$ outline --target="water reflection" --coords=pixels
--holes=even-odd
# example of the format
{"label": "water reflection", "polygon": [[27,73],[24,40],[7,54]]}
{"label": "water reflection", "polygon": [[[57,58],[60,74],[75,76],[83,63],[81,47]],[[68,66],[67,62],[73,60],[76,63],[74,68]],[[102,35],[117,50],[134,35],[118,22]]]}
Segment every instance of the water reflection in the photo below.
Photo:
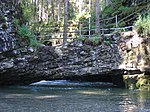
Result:
{"label": "water reflection", "polygon": [[78,83],[65,82],[65,84],[61,84],[57,82],[55,82],[55,84],[46,86],[46,85],[42,86],[38,85],[22,86],[8,87],[0,88],[0,112],[150,112],[150,95],[148,91],[136,91],[123,89],[115,88],[109,85],[103,84],[98,85],[97,83],[85,83]]}
{"label": "water reflection", "polygon": [[57,98],[61,96],[55,95],[48,95],[50,96],[46,95],[48,96],[37,96],[34,98],[38,99],[42,99],[53,98]]}

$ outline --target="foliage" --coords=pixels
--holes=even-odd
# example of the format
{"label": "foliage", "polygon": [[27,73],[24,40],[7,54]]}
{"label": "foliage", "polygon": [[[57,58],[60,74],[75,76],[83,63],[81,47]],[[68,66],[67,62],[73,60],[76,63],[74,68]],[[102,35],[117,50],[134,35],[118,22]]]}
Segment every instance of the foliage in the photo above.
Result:
{"label": "foliage", "polygon": [[82,41],[82,42],[86,40],[87,37],[82,37],[82,36],[77,39],[81,41]]}
{"label": "foliage", "polygon": [[37,47],[39,43],[38,42],[36,39],[35,35],[30,31],[32,30],[28,30],[30,29],[25,25],[20,25],[22,26],[19,26],[17,33],[18,37],[21,38],[22,38],[28,41],[29,45],[33,47]]}
{"label": "foliage", "polygon": [[103,9],[105,10],[102,10],[102,18],[110,17],[115,15],[119,13],[120,7],[124,7],[122,5],[122,2],[119,0],[115,0],[117,1],[111,2],[113,3],[108,6]]}
{"label": "foliage", "polygon": [[110,38],[105,38],[104,42],[108,47],[111,43],[110,42]]}
{"label": "foliage", "polygon": [[5,29],[6,31],[7,27],[6,23],[2,23],[2,26],[1,26],[4,31]]}
{"label": "foliage", "polygon": [[5,21],[5,17],[0,15],[0,23],[6,22]]}
{"label": "foliage", "polygon": [[129,10],[129,7],[125,6],[121,6],[121,8],[120,6],[118,10],[121,11],[125,11]]}
{"label": "foliage", "polygon": [[[134,21],[135,21],[138,14],[134,12],[141,10],[142,11],[146,10],[146,6],[150,3],[148,1],[144,1],[142,2],[139,0],[135,1],[127,0],[112,0],[112,3],[108,6],[103,9],[101,13],[102,13],[102,18],[106,18],[113,17],[116,15],[118,15],[118,26],[121,27],[126,26],[133,25]],[[111,20],[106,24],[110,24],[115,23],[115,19]],[[127,18],[126,17],[131,14],[134,13],[135,13],[135,14]],[[122,19],[125,18],[127,19]],[[112,27],[111,25],[110,27]]]}
{"label": "foliage", "polygon": [[12,24],[13,26],[16,30],[16,34],[18,38],[21,42],[33,47],[37,47],[39,44],[40,43],[36,40],[36,36],[34,34],[27,25],[27,24],[31,19],[33,13],[32,8],[33,10],[33,4],[29,3],[32,1],[28,0],[22,0],[21,2],[18,10],[20,9],[20,12],[18,11],[18,15],[15,15],[13,19],[12,20]]}
{"label": "foliage", "polygon": [[150,79],[147,77],[141,77],[136,83],[136,87],[137,89],[146,90],[150,89],[149,83],[150,85]]}
{"label": "foliage", "polygon": [[109,40],[105,40],[104,43],[108,46],[111,44]]}
{"label": "foliage", "polygon": [[69,7],[68,12],[69,10],[68,17],[69,20],[75,19],[76,16],[75,7],[74,8],[75,4],[74,3],[70,4],[72,3],[69,3]]}
{"label": "foliage", "polygon": [[134,25],[137,31],[141,36],[145,37],[150,36],[150,13],[148,13],[148,14],[143,16],[141,15],[139,16],[137,20],[136,20]]}
{"label": "foliage", "polygon": [[[86,31],[82,34],[86,33],[87,28],[88,30],[89,22],[89,14],[90,13],[86,12],[79,18],[79,20],[82,25],[82,30],[84,30]],[[90,15],[91,13],[90,22],[90,29],[92,29],[91,34],[92,36],[94,33],[93,29],[95,29],[95,10],[93,9],[91,9]]]}
{"label": "foliage", "polygon": [[19,20],[20,19],[14,18],[13,17],[12,22],[13,27],[18,28],[20,23]]}
{"label": "foliage", "polygon": [[95,36],[89,38],[89,39],[93,44],[94,45],[99,45],[101,42],[101,37],[95,35]]}
{"label": "foliage", "polygon": [[[28,1],[30,0],[22,0],[21,4],[20,5],[21,10],[23,19],[25,22],[29,22],[33,13],[32,8],[33,10],[33,5]],[[29,5],[28,7],[26,6]]]}
{"label": "foliage", "polygon": [[101,44],[102,40],[100,36],[98,35],[92,35],[90,38],[86,37],[79,37],[78,39],[84,43],[84,44],[89,45],[96,46]]}

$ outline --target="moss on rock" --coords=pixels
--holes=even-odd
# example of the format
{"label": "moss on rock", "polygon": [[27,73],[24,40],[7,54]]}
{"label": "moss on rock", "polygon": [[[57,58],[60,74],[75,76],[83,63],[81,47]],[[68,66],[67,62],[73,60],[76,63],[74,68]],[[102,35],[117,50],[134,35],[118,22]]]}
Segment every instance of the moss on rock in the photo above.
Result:
{"label": "moss on rock", "polygon": [[150,90],[150,76],[142,74],[136,74],[134,75],[124,75],[123,77],[126,88],[133,89],[148,90]]}

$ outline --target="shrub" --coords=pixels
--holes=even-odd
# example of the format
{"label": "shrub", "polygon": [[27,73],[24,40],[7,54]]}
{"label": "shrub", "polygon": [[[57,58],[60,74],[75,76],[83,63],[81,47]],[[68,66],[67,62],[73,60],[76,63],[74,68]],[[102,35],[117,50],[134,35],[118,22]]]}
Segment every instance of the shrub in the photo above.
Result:
{"label": "shrub", "polygon": [[35,35],[34,35],[32,31],[31,33],[31,31],[26,25],[23,25],[19,26],[19,27],[17,31],[17,33],[18,37],[23,39],[27,41],[29,45],[29,46],[36,47],[39,45],[38,41],[36,39]]}
{"label": "shrub", "polygon": [[20,19],[15,18],[13,18],[12,23],[14,27],[19,27],[19,23],[20,25],[19,20]]}
{"label": "shrub", "polygon": [[78,38],[78,40],[82,41],[86,41],[84,40],[88,37],[82,37],[82,36]]}
{"label": "shrub", "polygon": [[22,1],[20,5],[20,9],[22,13],[22,17],[24,21],[25,22],[29,22],[31,18],[33,13],[32,8],[33,10],[33,5],[32,4],[28,4],[28,6],[27,8],[27,3],[31,3],[30,2],[29,0],[22,0]]}
{"label": "shrub", "polygon": [[86,37],[79,37],[78,39],[84,43],[84,44],[89,45],[96,46],[101,44],[102,40],[100,36],[96,35],[92,35],[90,38]]}
{"label": "shrub", "polygon": [[110,46],[111,45],[110,38],[109,39],[108,37],[104,39],[104,44],[108,46]]}
{"label": "shrub", "polygon": [[97,45],[101,44],[101,38],[98,36],[94,36],[88,39],[94,44],[92,45]]}
{"label": "shrub", "polygon": [[145,37],[150,36],[150,13],[148,13],[148,14],[143,16],[141,15],[139,16],[137,20],[136,20],[134,24],[135,28],[139,34],[140,36]]}

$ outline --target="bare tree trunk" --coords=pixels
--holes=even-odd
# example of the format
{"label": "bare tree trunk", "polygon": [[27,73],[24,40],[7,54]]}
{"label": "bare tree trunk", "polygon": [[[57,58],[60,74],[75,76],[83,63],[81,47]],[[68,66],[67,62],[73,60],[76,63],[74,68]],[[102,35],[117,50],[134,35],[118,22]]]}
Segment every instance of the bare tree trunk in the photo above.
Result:
{"label": "bare tree trunk", "polygon": [[111,4],[111,0],[105,0],[105,6],[107,6]]}
{"label": "bare tree trunk", "polygon": [[81,17],[82,11],[83,0],[79,0],[79,14]]}
{"label": "bare tree trunk", "polygon": [[51,8],[52,12],[52,18],[54,22],[54,0],[51,0],[51,6],[52,10]]}
{"label": "bare tree trunk", "polygon": [[58,9],[58,16],[57,14],[58,24],[60,21],[60,0],[58,0],[58,7],[57,5]]}
{"label": "bare tree trunk", "polygon": [[43,23],[43,13],[44,5],[44,1],[42,0],[41,3],[41,20]]}
{"label": "bare tree trunk", "polygon": [[49,19],[48,20],[49,16],[48,18],[49,12],[49,7],[48,9],[49,4],[49,0],[46,0],[46,19],[47,23]]}
{"label": "bare tree trunk", "polygon": [[37,0],[35,0],[34,3],[34,19],[36,22],[36,15],[37,9],[36,11],[37,4]]}
{"label": "bare tree trunk", "polygon": [[38,19],[39,23],[41,20],[40,16],[41,18],[41,7],[40,0],[38,0],[38,13],[39,11],[38,15]]}
{"label": "bare tree trunk", "polygon": [[67,25],[68,19],[68,3],[69,1],[68,0],[64,0],[64,26],[63,39],[63,44],[65,45],[67,41],[67,31],[68,23]]}
{"label": "bare tree trunk", "polygon": [[95,33],[100,33],[100,7],[99,0],[95,0],[95,25],[96,29],[95,27]]}

